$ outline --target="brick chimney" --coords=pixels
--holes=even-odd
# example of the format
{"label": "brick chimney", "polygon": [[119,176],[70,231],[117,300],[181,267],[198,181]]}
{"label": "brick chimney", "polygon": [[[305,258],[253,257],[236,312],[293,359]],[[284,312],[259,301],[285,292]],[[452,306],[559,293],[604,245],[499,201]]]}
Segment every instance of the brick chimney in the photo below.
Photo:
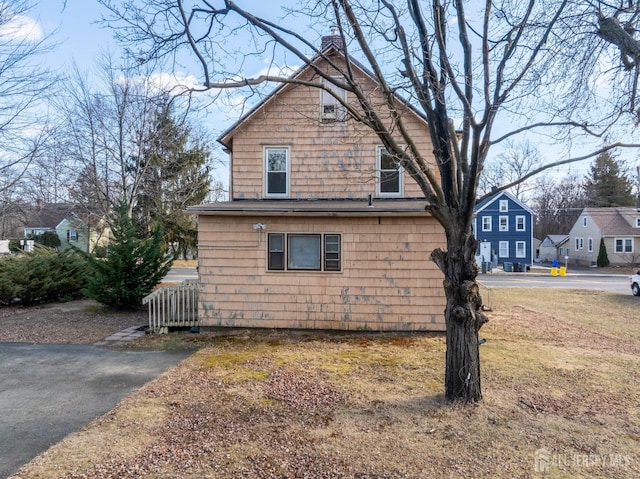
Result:
{"label": "brick chimney", "polygon": [[336,27],[332,27],[332,35],[322,36],[321,49],[323,52],[333,45],[337,50],[344,51],[344,44],[342,38],[338,33],[338,29]]}

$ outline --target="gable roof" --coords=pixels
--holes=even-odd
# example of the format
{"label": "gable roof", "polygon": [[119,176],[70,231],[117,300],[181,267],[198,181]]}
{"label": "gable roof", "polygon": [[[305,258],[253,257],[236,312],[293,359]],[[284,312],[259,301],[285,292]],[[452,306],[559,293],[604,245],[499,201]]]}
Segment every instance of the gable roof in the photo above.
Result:
{"label": "gable roof", "polygon": [[570,239],[570,235],[556,235],[550,234],[545,237],[540,246],[552,246],[556,247],[560,246],[566,242]]}
{"label": "gable roof", "polygon": [[[313,57],[307,64],[295,71],[292,75],[288,77],[289,82],[283,82],[261,101],[252,108],[218,137],[217,141],[222,144],[225,148],[231,148],[230,140],[233,136],[234,131],[242,124],[246,122],[284,90],[296,86],[292,81],[301,76],[312,68],[312,65],[316,64],[321,60],[328,56],[338,55],[346,60],[346,57],[336,42],[332,37],[326,37],[322,40],[324,49]],[[375,83],[378,83],[373,74],[362,64],[350,56],[349,59],[349,64],[356,67],[359,72],[363,74]],[[426,117],[410,103],[406,100],[398,95],[394,95],[395,98],[423,121],[427,123]],[[325,42],[325,38],[329,38],[330,41]],[[340,36],[336,38],[340,41]]]}
{"label": "gable roof", "polygon": [[640,236],[640,228],[635,228],[635,218],[640,218],[640,211],[632,207],[609,207],[607,208],[585,208],[582,213],[581,217],[586,214],[592,219],[601,232],[603,236]]}
{"label": "gable roof", "polygon": [[501,191],[496,194],[487,198],[475,206],[474,211],[476,214],[484,210],[490,205],[504,196],[519,205],[523,209],[530,213],[532,215],[536,214],[527,206],[522,202],[515,197],[514,195],[507,191]]}
{"label": "gable roof", "polygon": [[72,212],[74,205],[67,203],[41,203],[30,212],[28,214],[25,224],[25,228],[36,229],[54,229]]}

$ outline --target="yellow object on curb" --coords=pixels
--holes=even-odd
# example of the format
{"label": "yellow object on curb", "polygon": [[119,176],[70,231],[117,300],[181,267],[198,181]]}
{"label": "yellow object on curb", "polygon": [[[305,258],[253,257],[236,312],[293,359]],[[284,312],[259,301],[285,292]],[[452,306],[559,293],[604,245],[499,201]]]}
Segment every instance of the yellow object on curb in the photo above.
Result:
{"label": "yellow object on curb", "polygon": [[564,267],[560,267],[560,271],[559,272],[560,276],[564,277],[565,275],[566,277],[566,269],[568,268]]}
{"label": "yellow object on curb", "polygon": [[557,276],[558,274],[558,268],[554,267],[552,267],[550,271],[552,277],[553,276]]}

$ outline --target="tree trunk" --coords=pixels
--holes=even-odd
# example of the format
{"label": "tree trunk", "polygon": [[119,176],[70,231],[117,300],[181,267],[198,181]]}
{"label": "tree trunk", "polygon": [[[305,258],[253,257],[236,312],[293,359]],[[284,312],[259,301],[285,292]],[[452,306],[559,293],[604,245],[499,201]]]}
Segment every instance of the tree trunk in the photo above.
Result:
{"label": "tree trunk", "polygon": [[475,263],[475,255],[477,243],[471,232],[464,234],[447,235],[448,252],[437,249],[432,254],[432,258],[445,275],[444,288],[447,300],[445,313],[447,344],[445,382],[445,397],[449,401],[476,402],[482,400],[478,332],[487,319],[482,309],[482,301],[476,279],[478,269]]}

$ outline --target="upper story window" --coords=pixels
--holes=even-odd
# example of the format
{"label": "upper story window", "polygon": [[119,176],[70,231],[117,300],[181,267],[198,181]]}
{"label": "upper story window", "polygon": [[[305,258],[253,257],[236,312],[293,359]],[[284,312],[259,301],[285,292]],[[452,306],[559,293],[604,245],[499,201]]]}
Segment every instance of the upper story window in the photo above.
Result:
{"label": "upper story window", "polygon": [[587,221],[588,221],[586,216],[584,217],[583,218],[583,227],[586,227],[587,225]]}
{"label": "upper story window", "polygon": [[490,216],[483,216],[482,219],[482,231],[486,231],[487,232],[492,231],[492,217]]}
{"label": "upper story window", "polygon": [[377,183],[378,195],[383,196],[397,196],[402,194],[403,180],[402,169],[396,159],[383,147],[379,147],[377,157],[377,167],[378,179]]}
{"label": "upper story window", "polygon": [[78,241],[78,232],[74,230],[67,230],[67,241]]}
{"label": "upper story window", "polygon": [[638,228],[640,228],[640,218],[636,218],[635,222],[635,226]]}
{"label": "upper story window", "polygon": [[499,212],[508,212],[508,200],[500,200],[499,203]]}
{"label": "upper story window", "polygon": [[499,219],[499,231],[507,231],[509,230],[508,221],[508,216],[500,216]]}
{"label": "upper story window", "polygon": [[265,147],[264,151],[265,161],[265,192],[267,197],[287,197],[289,194],[289,148],[285,147]]}
{"label": "upper story window", "polygon": [[519,215],[517,216],[516,217],[516,231],[525,231],[526,227],[525,216],[521,216]]}
{"label": "upper story window", "polygon": [[[329,91],[321,89],[321,106],[320,115],[322,122],[327,122],[344,121],[346,116],[344,107],[341,105],[340,100],[344,102],[346,101],[346,91],[338,87],[329,81],[327,80],[323,80],[323,84]],[[336,80],[340,80],[338,77]]]}

